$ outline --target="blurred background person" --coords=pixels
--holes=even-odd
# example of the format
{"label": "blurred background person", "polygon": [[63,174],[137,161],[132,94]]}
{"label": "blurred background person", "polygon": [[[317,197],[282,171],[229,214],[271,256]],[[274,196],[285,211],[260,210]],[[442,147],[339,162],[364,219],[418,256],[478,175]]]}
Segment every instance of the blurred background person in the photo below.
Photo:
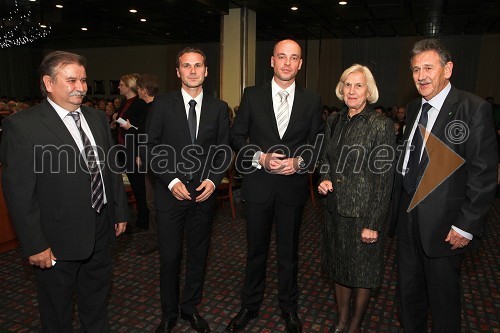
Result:
{"label": "blurred background person", "polygon": [[[148,170],[145,176],[145,186],[147,207],[149,212],[149,219],[148,236],[150,236],[148,240],[144,242],[138,252],[139,255],[145,255],[153,253],[158,250],[157,231],[157,226],[156,209],[154,203],[154,175]],[[149,110],[153,101],[159,90],[159,81],[156,75],[144,74],[137,79],[137,89],[139,98],[145,101],[147,105],[147,112],[149,115]],[[140,165],[145,164],[144,158],[138,157],[138,164]]]}
{"label": "blurred background person", "polygon": [[[134,73],[123,75],[120,80],[119,85],[120,95],[127,97],[122,108],[118,113],[117,118],[123,118],[126,122],[118,126],[117,143],[124,146],[124,154],[120,154],[129,181],[136,200],[137,214],[137,219],[135,227],[142,230],[148,229],[149,219],[149,214],[146,201],[145,178],[145,166],[137,165],[136,160],[138,156],[139,134],[144,133],[145,123],[148,108],[146,102],[137,96],[137,81],[139,74]],[[138,230],[130,230],[132,232]]]}
{"label": "blurred background person", "polygon": [[338,322],[331,332],[360,332],[360,327],[369,302],[371,290],[380,284],[383,265],[383,225],[387,218],[393,175],[392,161],[385,164],[375,164],[374,159],[380,149],[393,149],[394,145],[393,121],[375,112],[369,105],[378,101],[378,90],[372,74],[368,68],[361,65],[355,64],[344,71],[336,88],[336,96],[345,102],[345,106],[339,114],[328,119],[320,171],[322,180],[318,187],[319,193],[326,196],[325,226],[322,253],[322,266],[325,273],[335,284],[335,294],[338,310]]}

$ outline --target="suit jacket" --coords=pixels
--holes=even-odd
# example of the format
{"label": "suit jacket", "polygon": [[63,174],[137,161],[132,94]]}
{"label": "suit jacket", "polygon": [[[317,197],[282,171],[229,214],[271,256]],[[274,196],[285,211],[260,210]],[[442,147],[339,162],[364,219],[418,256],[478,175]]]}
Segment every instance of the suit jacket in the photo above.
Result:
{"label": "suit jacket", "polygon": [[[159,182],[155,187],[155,196],[156,208],[160,210],[167,210],[180,201],[173,196],[168,188],[169,183],[176,178],[180,179],[183,183],[191,182],[198,183],[209,178],[216,186],[220,183],[231,161],[231,151],[228,145],[229,123],[228,104],[205,93],[204,92],[197,138],[192,144],[183,97],[180,90],[167,94],[156,96],[150,108],[146,126],[146,130],[148,141],[148,159],[151,170]],[[196,195],[192,195],[193,200]]]}
{"label": "suit jacket", "polygon": [[395,139],[392,120],[383,115],[379,115],[368,106],[347,123],[347,107],[341,110],[339,114],[330,116],[327,120],[324,147],[320,170],[321,174],[321,181],[328,180],[332,181],[334,192],[326,194],[326,208],[331,212],[335,208],[341,216],[362,218],[364,227],[373,230],[381,231],[384,224],[387,220],[394,169],[392,160],[386,158],[382,163],[380,155],[385,157],[384,152],[389,150],[394,151]]}
{"label": "suit jacket", "polygon": [[[477,246],[477,242],[483,233],[486,216],[496,193],[496,172],[497,165],[496,142],[491,113],[491,105],[479,97],[452,87],[442,107],[431,131],[439,140],[464,159],[465,163],[435,189],[416,207],[421,239],[424,251],[429,257],[440,257],[464,253],[470,251]],[[405,219],[405,213],[408,207],[400,207],[400,200],[403,193],[403,177],[401,173],[404,156],[403,152],[399,160],[396,174],[391,219],[391,226],[392,232],[398,223]],[[450,244],[444,241],[452,225],[474,235],[472,242],[467,247],[451,250]],[[447,139],[452,134],[450,124],[466,125],[468,136],[463,142],[454,143]],[[421,97],[407,104],[408,126],[412,126],[415,122],[421,106]],[[428,158],[432,159],[433,155],[438,151],[435,146],[426,147]],[[404,138],[407,142],[411,131],[409,127]]]}
{"label": "suit jacket", "polygon": [[[73,138],[64,123],[46,99],[40,104],[11,116],[4,120],[4,134],[0,151],[0,159],[2,163],[2,173],[3,189],[6,201],[17,236],[21,243],[23,255],[29,256],[40,252],[50,247],[57,258],[61,260],[80,260],[88,258],[94,250],[96,211],[91,206],[91,197],[90,178],[86,164]],[[82,105],[81,110],[90,128],[95,139],[100,160],[105,160],[102,171],[109,215],[109,237],[114,240],[114,224],[129,220],[128,207],[121,174],[115,172],[111,135],[104,112]]]}
{"label": "suit jacket", "polygon": [[269,152],[282,152],[289,157],[301,156],[309,167],[313,168],[319,154],[321,143],[315,144],[316,139],[322,120],[322,108],[319,95],[303,89],[297,84],[295,90],[295,95],[288,126],[282,139],[279,135],[273,106],[271,81],[260,87],[250,87],[245,89],[237,114],[230,132],[230,141],[234,150],[238,152],[237,166],[244,177],[242,188],[242,193],[245,199],[252,202],[261,203],[265,201],[275,189],[279,194],[280,198],[286,203],[295,205],[304,204],[307,198],[308,178],[307,173],[297,173],[287,176],[272,174],[263,168],[259,169],[250,166],[252,157],[256,151]]}
{"label": "suit jacket", "polygon": [[143,100],[136,97],[135,98],[128,108],[122,116],[124,120],[129,119],[130,123],[138,129],[132,127],[128,130],[119,127],[119,131],[124,135],[125,143],[126,163],[125,164],[126,171],[131,171],[136,168],[135,161],[135,157],[139,156],[139,147],[142,142],[143,145],[146,141],[141,139],[138,135],[145,133],[145,122],[148,110],[148,104]]}

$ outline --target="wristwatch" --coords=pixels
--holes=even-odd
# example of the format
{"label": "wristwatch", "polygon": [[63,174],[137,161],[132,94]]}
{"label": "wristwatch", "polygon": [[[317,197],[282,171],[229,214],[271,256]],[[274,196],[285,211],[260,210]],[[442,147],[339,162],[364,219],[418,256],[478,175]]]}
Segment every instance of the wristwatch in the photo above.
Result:
{"label": "wristwatch", "polygon": [[297,157],[298,161],[298,165],[299,169],[304,169],[306,166],[306,164],[304,160],[301,156],[299,156]]}

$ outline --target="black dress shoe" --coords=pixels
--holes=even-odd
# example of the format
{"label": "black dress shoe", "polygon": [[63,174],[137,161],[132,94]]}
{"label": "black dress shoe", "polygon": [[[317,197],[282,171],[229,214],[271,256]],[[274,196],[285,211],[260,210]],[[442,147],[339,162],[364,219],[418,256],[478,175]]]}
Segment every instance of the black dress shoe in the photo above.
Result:
{"label": "black dress shoe", "polygon": [[195,310],[196,311],[192,314],[186,314],[181,312],[181,318],[184,320],[189,321],[193,329],[200,333],[206,333],[211,332],[211,330],[208,324],[204,318]]}
{"label": "black dress shoe", "polygon": [[171,333],[173,329],[177,322],[176,320],[172,320],[168,322],[162,320],[159,325],[155,331],[155,333]]}
{"label": "black dress shoe", "polygon": [[288,333],[302,333],[302,325],[297,313],[283,313],[282,316],[285,322],[285,331]]}
{"label": "black dress shoe", "polygon": [[242,307],[236,316],[232,318],[232,319],[226,328],[226,332],[238,332],[244,329],[247,325],[249,321],[257,317],[258,315],[258,311],[253,311],[253,312],[244,307]]}

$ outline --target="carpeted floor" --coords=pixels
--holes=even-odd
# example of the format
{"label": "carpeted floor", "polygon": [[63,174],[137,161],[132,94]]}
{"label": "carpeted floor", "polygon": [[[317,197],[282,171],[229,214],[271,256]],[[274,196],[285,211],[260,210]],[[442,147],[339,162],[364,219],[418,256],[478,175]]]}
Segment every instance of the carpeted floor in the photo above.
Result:
{"label": "carpeted floor", "polygon": [[[160,309],[158,271],[159,257],[157,253],[146,256],[137,255],[138,247],[151,236],[144,234],[133,234],[120,237],[113,251],[115,264],[113,286],[108,305],[112,332],[153,332],[161,317]],[[219,209],[214,227],[203,301],[198,310],[206,318],[214,332],[223,332],[228,321],[239,310],[239,293],[244,271],[246,241],[243,203],[238,205],[237,218],[232,220],[227,204],[225,208]],[[463,269],[463,332],[500,332],[499,316],[500,298],[498,288],[500,280],[498,251],[499,245],[500,199],[496,198],[495,206],[490,211],[486,233],[481,249],[466,260]],[[304,332],[327,332],[336,320],[336,314],[333,290],[331,284],[323,279],[320,273],[320,253],[323,212],[321,204],[312,207],[309,201],[306,207],[301,235],[299,280],[301,295],[299,303]],[[17,249],[0,255],[0,332],[38,332],[39,322],[33,272]],[[386,265],[383,283],[373,294],[364,322],[364,332],[400,332],[395,296],[396,280],[395,259],[395,239],[386,239]],[[277,280],[274,242],[269,253],[266,294],[259,318],[250,322],[247,332],[280,332],[285,329],[279,314],[276,287]],[[174,332],[192,332],[188,323],[180,321]],[[80,326],[75,312],[74,326],[76,331]]]}

